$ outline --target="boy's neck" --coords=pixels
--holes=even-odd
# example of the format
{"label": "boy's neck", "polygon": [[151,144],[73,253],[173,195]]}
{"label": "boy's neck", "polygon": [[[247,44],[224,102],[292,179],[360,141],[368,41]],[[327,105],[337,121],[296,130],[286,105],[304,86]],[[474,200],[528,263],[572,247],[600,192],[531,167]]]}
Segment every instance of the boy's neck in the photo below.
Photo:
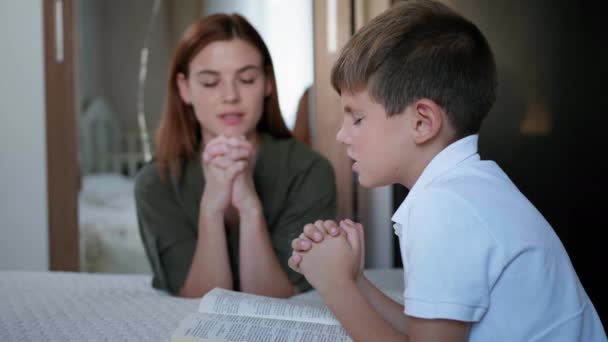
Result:
{"label": "boy's neck", "polygon": [[458,140],[453,132],[448,132],[444,130],[433,139],[424,144],[417,146],[415,150],[415,156],[409,160],[413,160],[407,168],[410,172],[403,177],[401,184],[407,188],[411,189],[427,167],[436,156],[448,146]]}

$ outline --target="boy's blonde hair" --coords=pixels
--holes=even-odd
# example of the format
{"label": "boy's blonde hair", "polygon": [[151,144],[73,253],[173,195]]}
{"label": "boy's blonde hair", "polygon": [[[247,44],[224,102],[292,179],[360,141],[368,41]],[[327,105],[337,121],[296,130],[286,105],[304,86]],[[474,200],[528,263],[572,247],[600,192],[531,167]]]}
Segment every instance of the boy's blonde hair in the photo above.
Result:
{"label": "boy's blonde hair", "polygon": [[493,55],[487,40],[475,25],[443,4],[428,0],[409,0],[397,5],[381,14],[356,33],[346,45],[332,69],[331,80],[333,87],[338,93],[347,92],[354,93],[366,89],[373,100],[383,105],[389,116],[403,112],[408,105],[421,98],[431,99],[444,109],[459,138],[478,132],[483,120],[490,110],[496,98],[496,69]]}

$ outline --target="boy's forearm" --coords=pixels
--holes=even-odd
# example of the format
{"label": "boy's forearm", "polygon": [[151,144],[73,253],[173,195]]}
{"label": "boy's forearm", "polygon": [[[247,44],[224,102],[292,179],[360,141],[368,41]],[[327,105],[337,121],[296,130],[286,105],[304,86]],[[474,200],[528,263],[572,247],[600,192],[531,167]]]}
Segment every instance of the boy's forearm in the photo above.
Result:
{"label": "boy's forearm", "polygon": [[389,322],[392,327],[401,333],[407,335],[407,317],[404,313],[404,307],[387,296],[370,282],[364,275],[363,275],[358,278],[356,283],[358,288],[366,299],[385,321]]}
{"label": "boy's forearm", "polygon": [[[340,286],[332,288],[320,293],[326,303],[349,334],[356,341],[409,341],[408,337],[392,326],[392,319],[386,319],[377,312],[354,281],[348,281]],[[385,314],[389,315],[390,311],[386,311]],[[376,298],[372,291],[372,298]]]}

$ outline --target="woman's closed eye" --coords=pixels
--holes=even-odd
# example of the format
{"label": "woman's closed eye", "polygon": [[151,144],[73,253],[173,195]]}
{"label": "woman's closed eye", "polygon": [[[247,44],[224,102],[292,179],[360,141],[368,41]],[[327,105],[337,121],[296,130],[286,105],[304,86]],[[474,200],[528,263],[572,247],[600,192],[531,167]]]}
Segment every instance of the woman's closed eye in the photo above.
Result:
{"label": "woman's closed eye", "polygon": [[[219,82],[220,81],[201,81],[200,83],[203,87],[208,88],[212,88],[218,86]],[[240,78],[238,79],[239,83],[240,83],[248,85],[255,83],[256,79],[254,78]]]}
{"label": "woman's closed eye", "polygon": [[253,65],[247,65],[242,68],[238,70],[235,76],[238,81],[243,84],[254,84],[259,78],[263,77],[264,73],[262,67]]}
{"label": "woman's closed eye", "polygon": [[240,72],[236,75],[236,78],[239,83],[248,85],[250,84],[254,84],[261,75],[261,74],[258,69],[248,68],[247,69]]}
{"label": "woman's closed eye", "polygon": [[247,84],[251,84],[255,83],[256,79],[255,77],[241,77],[238,79],[240,83]]}
{"label": "woman's closed eye", "polygon": [[212,88],[217,86],[219,82],[215,81],[216,82],[201,82],[201,85],[204,87],[208,88]]}
{"label": "woman's closed eye", "polygon": [[255,70],[248,69],[237,74],[233,76],[232,80],[226,79],[224,80],[218,75],[207,73],[203,75],[197,79],[198,83],[203,87],[208,88],[213,88],[218,86],[222,82],[238,82],[239,84],[250,85],[254,84],[259,78],[260,74]]}
{"label": "woman's closed eye", "polygon": [[363,118],[354,118],[353,121],[353,125],[357,126],[361,123],[362,119]]}
{"label": "woman's closed eye", "polygon": [[207,88],[211,88],[217,86],[219,83],[219,79],[214,77],[206,77],[202,78],[199,78],[198,81],[200,85]]}

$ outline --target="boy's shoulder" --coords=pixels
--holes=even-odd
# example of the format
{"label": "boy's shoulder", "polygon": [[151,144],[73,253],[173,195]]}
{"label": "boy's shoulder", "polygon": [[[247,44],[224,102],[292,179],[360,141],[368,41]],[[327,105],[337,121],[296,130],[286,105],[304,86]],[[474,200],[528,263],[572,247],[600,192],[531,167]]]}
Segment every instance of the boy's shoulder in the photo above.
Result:
{"label": "boy's shoulder", "polygon": [[[480,224],[491,216],[500,211],[503,203],[520,203],[526,199],[495,162],[476,159],[445,170],[425,184],[415,185],[393,216],[393,221],[408,222],[413,216],[420,217],[427,217],[423,220],[429,223],[434,222],[438,224],[446,218],[451,218],[463,221],[469,220]],[[441,215],[435,214],[441,211]]]}
{"label": "boy's shoulder", "polygon": [[471,158],[446,169],[425,185],[425,190],[441,190],[439,189],[449,190],[464,195],[471,192],[476,193],[484,189],[498,191],[510,191],[517,190],[508,176],[497,163],[491,160],[485,160],[478,158]]}

